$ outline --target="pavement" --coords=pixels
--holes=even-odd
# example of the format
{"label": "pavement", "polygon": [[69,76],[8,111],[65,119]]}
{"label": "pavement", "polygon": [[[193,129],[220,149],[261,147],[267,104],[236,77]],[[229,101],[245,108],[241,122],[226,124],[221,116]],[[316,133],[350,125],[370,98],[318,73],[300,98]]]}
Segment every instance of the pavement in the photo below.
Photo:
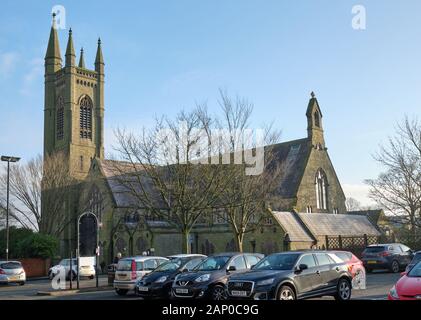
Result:
{"label": "pavement", "polygon": [[[51,281],[45,278],[34,280],[28,280],[24,286],[14,285],[0,285],[0,300],[139,300],[140,298],[129,292],[126,296],[118,296],[112,287],[108,285],[107,276],[99,276],[99,288],[97,289],[95,280],[83,279],[80,282],[80,290],[55,290],[52,288]],[[367,275],[367,288],[364,290],[353,290],[352,295],[352,299],[365,300],[385,300],[390,289],[396,282],[400,278],[400,274],[394,274],[380,271]],[[325,297],[321,300],[328,300],[333,299],[330,297]],[[73,285],[73,289],[76,289],[76,281]],[[40,296],[39,292],[45,293]]]}

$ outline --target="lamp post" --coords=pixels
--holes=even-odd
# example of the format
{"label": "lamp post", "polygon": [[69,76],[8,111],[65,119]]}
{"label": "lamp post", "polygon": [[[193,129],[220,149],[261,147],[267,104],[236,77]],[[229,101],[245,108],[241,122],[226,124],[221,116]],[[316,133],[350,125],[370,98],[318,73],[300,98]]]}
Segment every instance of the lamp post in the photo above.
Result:
{"label": "lamp post", "polygon": [[10,162],[17,162],[21,159],[19,157],[7,156],[1,156],[1,161],[3,161],[7,162],[7,186],[6,215],[6,261],[10,260],[9,259],[9,195],[10,175]]}

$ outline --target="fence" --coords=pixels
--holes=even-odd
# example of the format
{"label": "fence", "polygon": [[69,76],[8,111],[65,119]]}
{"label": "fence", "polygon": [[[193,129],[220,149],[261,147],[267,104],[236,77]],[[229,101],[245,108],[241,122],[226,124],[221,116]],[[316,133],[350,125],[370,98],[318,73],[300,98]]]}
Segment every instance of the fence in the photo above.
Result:
{"label": "fence", "polygon": [[415,251],[421,250],[421,236],[404,236],[398,237],[394,235],[390,236],[380,235],[382,236],[369,236],[365,235],[361,236],[339,236],[325,236],[326,250],[344,250],[349,251],[356,255],[357,257],[361,257],[362,252],[366,246],[381,243],[396,243],[396,242],[404,244],[410,248]]}

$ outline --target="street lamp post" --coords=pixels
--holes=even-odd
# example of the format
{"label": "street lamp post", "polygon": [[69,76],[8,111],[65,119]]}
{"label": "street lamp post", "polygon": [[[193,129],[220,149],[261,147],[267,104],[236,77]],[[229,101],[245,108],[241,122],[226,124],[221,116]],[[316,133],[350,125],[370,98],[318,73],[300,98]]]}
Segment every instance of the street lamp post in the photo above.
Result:
{"label": "street lamp post", "polygon": [[7,162],[7,186],[6,215],[6,261],[10,260],[9,259],[9,195],[10,175],[10,162],[17,162],[21,159],[19,157],[7,156],[1,156],[1,161],[3,161]]}

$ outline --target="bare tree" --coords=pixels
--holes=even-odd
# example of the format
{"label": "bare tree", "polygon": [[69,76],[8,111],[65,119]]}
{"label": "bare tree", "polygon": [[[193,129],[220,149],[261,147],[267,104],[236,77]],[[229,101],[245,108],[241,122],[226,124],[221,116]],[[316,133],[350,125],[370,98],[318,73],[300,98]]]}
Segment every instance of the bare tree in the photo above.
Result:
{"label": "bare tree", "polygon": [[[40,156],[35,157],[26,164],[13,166],[10,170],[10,216],[20,225],[25,228],[29,228],[47,234],[58,236],[70,221],[70,217],[66,216],[63,207],[67,200],[71,189],[75,185],[75,181],[70,177],[67,164],[68,162],[64,154],[60,153],[56,153],[44,159]],[[1,177],[3,187],[5,184],[6,174]]]}
{"label": "bare tree", "polygon": [[362,207],[360,202],[354,198],[350,197],[347,197],[345,203],[347,211],[355,211],[362,210]]}
{"label": "bare tree", "polygon": [[375,160],[379,162],[386,170],[376,179],[365,181],[371,188],[369,194],[370,198],[380,205],[390,214],[399,220],[408,223],[414,235],[416,234],[416,229],[421,226],[421,123],[417,120],[410,120],[407,116],[404,121],[398,125],[395,136],[388,139],[387,145],[381,147],[380,152],[375,156]]}
{"label": "bare tree", "polygon": [[223,184],[227,181],[222,166],[209,164],[209,150],[207,144],[211,138],[209,135],[212,121],[205,108],[199,106],[191,112],[181,112],[174,121],[167,118],[157,119],[153,128],[149,130],[145,128],[138,135],[121,130],[116,131],[117,142],[117,158],[126,162],[126,166],[122,166],[120,162],[115,162],[115,174],[114,178],[122,188],[123,192],[129,193],[133,198],[132,206],[139,209],[146,211],[158,219],[167,222],[182,234],[182,251],[190,253],[189,236],[192,229],[201,216],[215,206],[219,194],[224,188]]}
{"label": "bare tree", "polygon": [[[241,253],[243,249],[243,243],[245,234],[252,231],[261,226],[263,219],[268,215],[267,204],[279,183],[280,176],[282,172],[282,164],[277,161],[275,144],[279,140],[280,132],[273,130],[271,126],[266,127],[261,134],[261,141],[253,140],[248,131],[250,117],[254,106],[246,100],[238,98],[234,100],[221,90],[221,105],[224,117],[220,123],[221,130],[227,128],[228,137],[227,137],[231,160],[232,165],[227,168],[229,180],[225,189],[220,195],[219,208],[215,212],[220,218],[230,225],[237,248]],[[248,174],[247,167],[251,165],[246,160],[245,156],[248,151],[254,153],[255,166],[260,166],[260,170],[254,174]],[[238,155],[241,161],[234,161]],[[262,157],[256,155],[260,152]]]}

